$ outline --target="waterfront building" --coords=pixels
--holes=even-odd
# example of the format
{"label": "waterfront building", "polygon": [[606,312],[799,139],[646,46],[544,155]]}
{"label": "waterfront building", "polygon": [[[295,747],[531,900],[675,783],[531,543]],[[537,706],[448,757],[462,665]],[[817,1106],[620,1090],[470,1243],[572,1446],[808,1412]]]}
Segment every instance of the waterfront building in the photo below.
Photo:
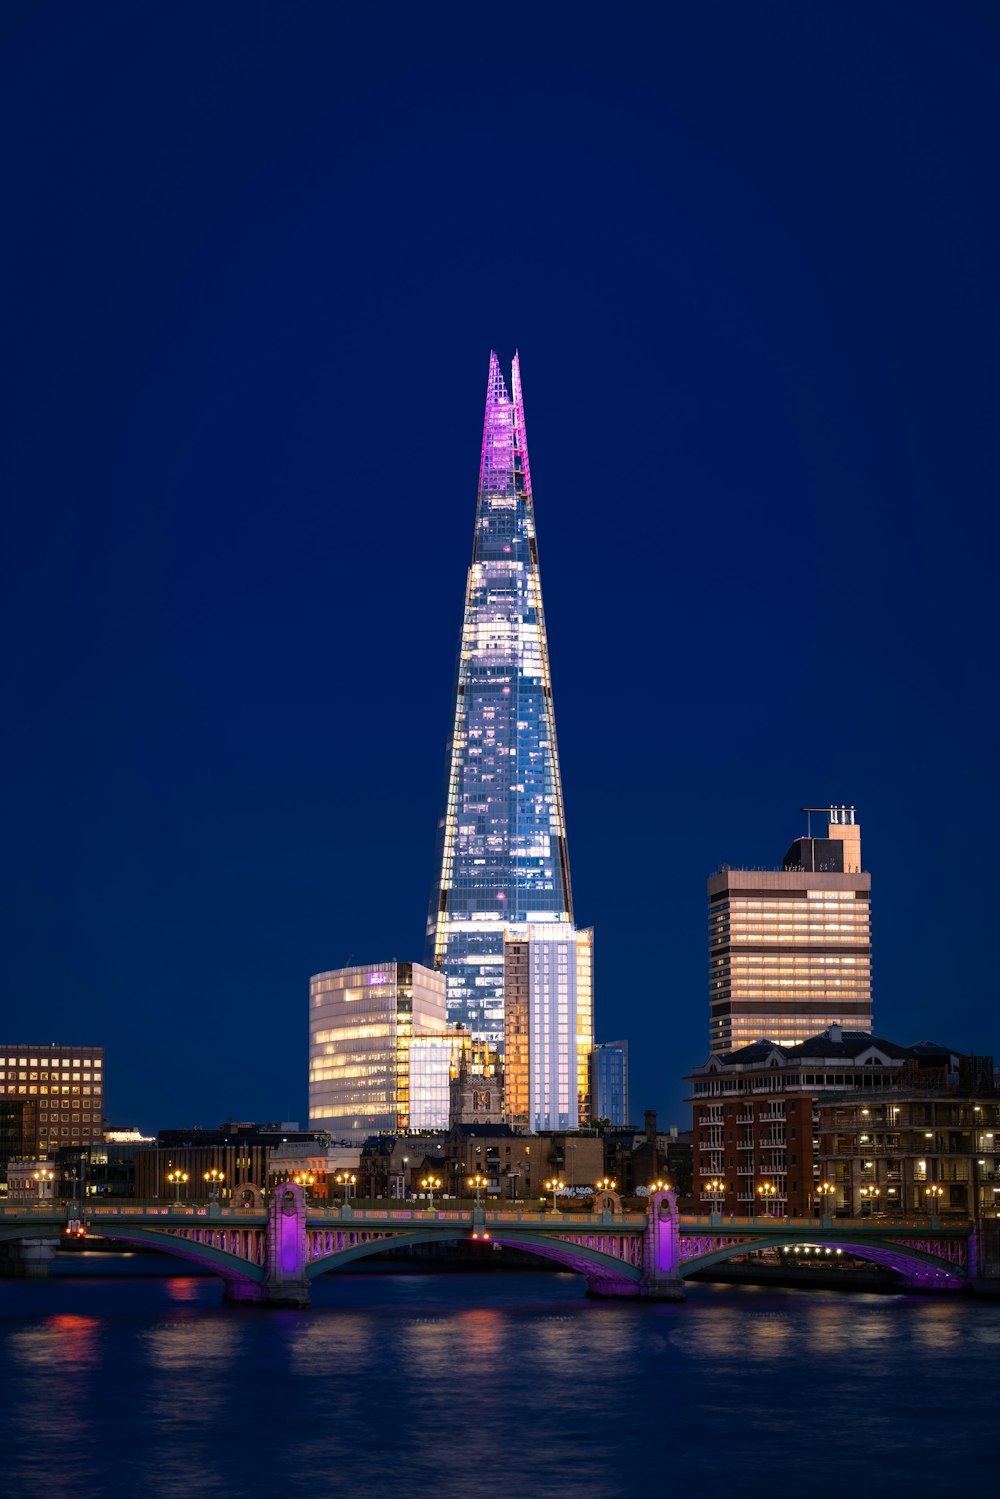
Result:
{"label": "waterfront building", "polygon": [[[958,1211],[963,1202],[990,1206],[997,1156],[986,1136],[993,1123],[975,1129],[976,1119],[992,1120],[997,1104],[990,1058],[968,1058],[930,1043],[909,1046],[834,1026],[792,1048],[761,1041],[725,1054],[714,1054],[691,1074],[694,1135],[694,1193],[696,1209],[747,1215],[761,1206],[759,1187],[772,1187],[771,1211],[792,1216],[809,1215],[824,1206],[851,1215],[862,1208],[908,1212],[927,1209],[926,1187],[939,1181],[937,1155],[954,1157],[940,1167],[940,1178],[949,1190],[941,1199]],[[931,1105],[941,1108],[941,1131],[922,1124]],[[821,1202],[816,1190],[821,1179],[833,1182],[837,1191]],[[724,1191],[708,1191],[708,1181],[723,1181]],[[944,1133],[945,1117],[955,1120]]]}
{"label": "waterfront building", "polygon": [[[870,876],[861,869],[860,829],[852,806],[821,809],[828,819],[825,837],[806,836],[794,839],[779,870],[738,870],[723,866],[709,881],[710,1048],[724,1054],[764,1038],[789,1047],[833,1023],[853,1031],[872,1031]],[[810,818],[816,809],[803,809]]]}
{"label": "waterfront building", "polygon": [[[548,928],[554,938],[572,938],[574,923],[566,833],[519,364],[515,355],[509,391],[495,353],[490,360],[472,560],[468,574],[452,728],[448,749],[446,805],[439,832],[436,884],[429,914],[427,962],[445,977],[448,1018],[503,1049],[505,1017],[505,934],[508,928]],[[552,1097],[560,1089],[549,1083],[553,1110],[579,1116],[581,1102],[564,1088],[565,1110]],[[582,1082],[571,1091],[589,1094],[584,1056]]]}
{"label": "waterfront building", "polygon": [[847,1215],[945,1216],[993,1221],[1000,1217],[1000,1097],[990,1057],[965,1057],[927,1041],[911,1048],[892,1085],[876,1092],[818,1100],[816,1129],[818,1172],[836,1188],[830,1205]]}
{"label": "waterfront building", "polygon": [[590,1060],[591,1095],[594,1120],[605,1120],[610,1126],[625,1126],[629,1121],[628,1073],[628,1040],[596,1043],[591,1053]]}
{"label": "waterfront building", "polygon": [[592,1049],[592,931],[555,930],[549,925],[507,928],[503,950],[505,1058],[505,1110],[510,1123],[529,1130],[574,1129],[590,1120],[589,1056]]}
{"label": "waterfront building", "polygon": [[[447,1035],[444,976],[419,964],[393,961],[344,968],[314,975],[310,981],[309,1121],[311,1128],[325,1130],[339,1140],[360,1141],[379,1131],[393,1133],[411,1128],[411,1067],[415,1059],[418,1071],[418,1117],[422,1121],[431,1115],[442,1092],[446,1100],[451,1053]],[[415,1058],[412,1043],[427,1036],[439,1038],[436,1047],[419,1041]]]}
{"label": "waterfront building", "polygon": [[13,1130],[13,1113],[17,1113],[22,1155],[43,1159],[63,1146],[88,1146],[102,1141],[105,1090],[104,1047],[95,1046],[71,1046],[55,1044],[0,1043],[0,1104],[27,1105],[9,1112],[12,1117],[0,1132]]}

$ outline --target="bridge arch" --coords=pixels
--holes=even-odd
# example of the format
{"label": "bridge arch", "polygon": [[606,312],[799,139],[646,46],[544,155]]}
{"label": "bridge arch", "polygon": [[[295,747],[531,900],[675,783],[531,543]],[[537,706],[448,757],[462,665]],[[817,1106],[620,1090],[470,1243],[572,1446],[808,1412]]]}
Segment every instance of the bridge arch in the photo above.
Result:
{"label": "bridge arch", "polygon": [[894,1270],[910,1285],[931,1289],[958,1289],[964,1284],[965,1276],[960,1267],[944,1259],[903,1243],[852,1243],[842,1239],[826,1240],[821,1236],[807,1235],[794,1239],[781,1235],[726,1245],[717,1250],[682,1261],[678,1268],[681,1278],[687,1278],[697,1272],[740,1256],[772,1248],[790,1248],[807,1245],[841,1250],[854,1257]]}
{"label": "bridge arch", "polygon": [[[528,1231],[490,1225],[490,1243],[519,1249],[578,1273],[593,1282],[617,1282],[624,1288],[634,1284],[637,1289],[642,1279],[641,1268],[598,1250],[547,1235],[533,1235]],[[471,1238],[467,1224],[428,1232],[396,1234],[336,1251],[310,1261],[305,1269],[309,1280],[343,1267],[352,1262],[394,1249],[436,1242],[455,1242]]]}
{"label": "bridge arch", "polygon": [[[142,1247],[151,1248],[218,1274],[228,1284],[243,1282],[264,1283],[266,1272],[264,1266],[213,1245],[155,1228],[101,1220],[99,1229],[100,1237]],[[63,1238],[64,1223],[42,1226],[28,1222],[17,1226],[4,1225],[0,1233],[0,1242],[12,1243],[24,1239],[47,1239],[58,1244]]]}

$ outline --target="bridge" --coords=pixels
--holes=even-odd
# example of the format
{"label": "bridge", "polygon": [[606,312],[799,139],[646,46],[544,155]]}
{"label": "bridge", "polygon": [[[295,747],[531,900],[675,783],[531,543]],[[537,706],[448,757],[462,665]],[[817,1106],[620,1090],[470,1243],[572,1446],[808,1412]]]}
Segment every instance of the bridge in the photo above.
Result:
{"label": "bridge", "polygon": [[460,1240],[475,1240],[526,1251],[585,1276],[589,1295],[684,1300],[683,1282],[690,1276],[742,1254],[765,1249],[828,1248],[892,1269],[912,1289],[943,1291],[961,1290],[970,1280],[974,1239],[973,1224],[878,1220],[681,1217],[672,1191],[652,1193],[645,1212],[624,1212],[615,1192],[596,1193],[590,1213],[537,1212],[454,1206],[438,1208],[309,1204],[301,1187],[289,1183],[275,1190],[269,1203],[245,1207],[182,1203],[40,1204],[0,1207],[0,1264],[11,1274],[43,1274],[56,1244],[69,1229],[168,1253],[221,1277],[227,1300],[285,1306],[308,1306],[311,1284],[317,1277],[390,1249]]}

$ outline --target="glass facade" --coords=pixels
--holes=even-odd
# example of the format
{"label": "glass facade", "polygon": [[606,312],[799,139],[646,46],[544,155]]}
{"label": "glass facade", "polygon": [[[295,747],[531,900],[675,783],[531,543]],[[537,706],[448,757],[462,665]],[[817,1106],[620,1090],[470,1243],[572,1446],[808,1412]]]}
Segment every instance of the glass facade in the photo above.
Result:
{"label": "glass facade", "polygon": [[440,1035],[414,1036],[411,1044],[409,1076],[410,1100],[409,1126],[415,1130],[447,1130],[449,1124],[450,1090],[454,1056],[457,1046],[453,1032]]}
{"label": "glass facade", "polygon": [[580,1121],[578,1042],[578,938],[589,948],[590,933],[558,933],[545,926],[507,929],[505,951],[506,1007],[505,1108],[510,1122],[535,1130],[577,1129]]}
{"label": "glass facade", "polygon": [[[310,1051],[309,1106],[310,1128],[329,1130],[337,1139],[359,1139],[381,1131],[393,1132],[410,1128],[413,1043],[418,1038],[444,1035],[446,1025],[444,977],[418,964],[392,962],[341,969],[316,975],[310,980]],[[419,1073],[421,1091],[426,1089],[425,1073]]]}
{"label": "glass facade", "polygon": [[509,393],[495,353],[490,362],[473,552],[466,592],[453,726],[449,747],[446,807],[439,838],[437,883],[429,913],[427,962],[446,977],[448,1019],[503,1047],[504,1043],[504,931],[510,924],[550,923],[570,934],[573,923],[568,857],[518,358],[514,359]]}
{"label": "glass facade", "polygon": [[597,1044],[591,1055],[593,1112],[595,1117],[607,1119],[612,1125],[624,1125],[628,1124],[628,1043],[624,1040]]}

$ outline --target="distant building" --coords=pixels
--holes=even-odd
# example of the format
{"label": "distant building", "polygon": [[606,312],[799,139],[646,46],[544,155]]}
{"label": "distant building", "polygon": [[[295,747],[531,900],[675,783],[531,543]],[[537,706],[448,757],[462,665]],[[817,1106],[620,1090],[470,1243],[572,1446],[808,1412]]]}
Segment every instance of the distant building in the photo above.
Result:
{"label": "distant building", "polygon": [[591,1092],[593,1119],[605,1119],[613,1126],[625,1125],[629,1120],[628,1075],[628,1040],[596,1043],[590,1057]]}
{"label": "distant building", "polygon": [[476,1040],[467,1030],[456,1030],[451,1033],[456,1043],[451,1070],[449,1107],[447,1125],[504,1123],[503,1068],[499,1050],[484,1040]]}
{"label": "distant building", "polygon": [[790,845],[780,870],[737,870],[723,866],[709,881],[710,1048],[724,1054],[766,1037],[784,1046],[794,1045],[833,1023],[852,1031],[872,1030],[870,897],[872,880],[861,868],[860,830],[853,807],[821,809],[828,818],[826,837],[799,837]]}
{"label": "distant building", "polygon": [[[155,1147],[135,1147],[135,1195],[144,1200],[207,1200],[213,1193],[213,1184],[205,1179],[208,1172],[221,1173],[214,1190],[221,1201],[255,1200],[268,1185],[271,1155],[276,1148],[289,1143],[320,1145],[315,1133],[283,1129],[280,1125],[264,1126],[256,1123],[229,1121],[216,1129],[189,1128],[160,1130]],[[170,1173],[187,1174],[187,1181],[170,1180]]]}
{"label": "distant building", "polygon": [[578,931],[543,925],[509,927],[505,934],[503,963],[505,1052],[504,1061],[506,1117],[513,1125],[531,1130],[576,1129],[591,1118],[589,1057],[593,1047],[592,930]]}
{"label": "distant building", "polygon": [[6,1122],[0,1115],[0,1152],[4,1149],[3,1136],[16,1128],[21,1132],[24,1155],[43,1159],[63,1146],[84,1146],[102,1141],[105,1090],[104,1047],[17,1043],[0,1045],[0,1106],[9,1103],[26,1105],[17,1112],[16,1127],[12,1115]]}
{"label": "distant building", "polygon": [[359,1142],[374,1133],[411,1129],[411,1070],[414,1040],[419,1040],[417,1061],[418,1113],[433,1111],[435,1094],[447,1093],[450,1053],[442,1043],[425,1045],[422,1038],[446,1036],[445,978],[420,964],[392,961],[323,972],[310,979],[309,1032],[310,1036],[309,1119],[311,1128],[328,1131],[334,1138]]}

